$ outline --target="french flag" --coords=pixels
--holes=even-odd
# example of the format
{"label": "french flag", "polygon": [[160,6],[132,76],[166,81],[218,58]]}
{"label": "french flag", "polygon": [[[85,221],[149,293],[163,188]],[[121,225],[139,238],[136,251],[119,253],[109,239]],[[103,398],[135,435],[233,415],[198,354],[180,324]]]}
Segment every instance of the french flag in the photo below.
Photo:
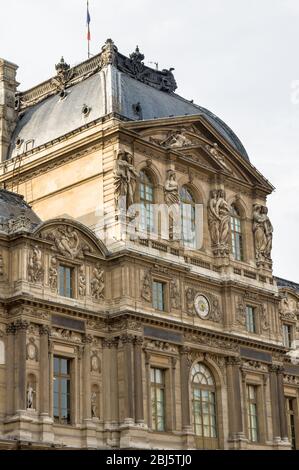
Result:
{"label": "french flag", "polygon": [[89,9],[89,3],[87,0],[87,40],[90,41],[91,39],[90,27],[90,23],[91,19]]}

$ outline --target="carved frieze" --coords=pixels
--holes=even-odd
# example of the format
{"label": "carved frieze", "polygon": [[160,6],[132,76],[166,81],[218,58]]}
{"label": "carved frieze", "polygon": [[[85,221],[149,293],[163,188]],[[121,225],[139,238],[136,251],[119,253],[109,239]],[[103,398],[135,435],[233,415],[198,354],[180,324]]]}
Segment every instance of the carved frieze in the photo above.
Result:
{"label": "carved frieze", "polygon": [[43,283],[44,273],[42,258],[42,252],[39,246],[35,245],[30,249],[28,257],[28,268],[27,266],[28,278],[29,282],[34,283]]}
{"label": "carved frieze", "polygon": [[190,342],[196,344],[207,346],[214,348],[216,348],[238,352],[239,350],[239,345],[233,341],[229,340],[230,339],[219,338],[210,336],[206,336],[194,333],[187,333],[183,336],[186,342]]}
{"label": "carved frieze", "polygon": [[51,338],[65,341],[75,343],[82,343],[82,335],[79,333],[65,329],[61,328],[52,328],[51,334]]}
{"label": "carved frieze", "polygon": [[261,363],[257,361],[251,360],[247,361],[243,360],[242,363],[242,367],[246,369],[267,373],[268,371],[268,366],[265,364]]}
{"label": "carved frieze", "polygon": [[[223,316],[220,304],[219,298],[210,292],[198,291],[194,288],[188,286],[185,291],[186,309],[189,316],[194,316],[198,315],[201,319],[206,320],[212,321],[217,323],[221,322]],[[199,313],[197,302],[197,297],[202,297],[206,302],[207,309],[204,316]]]}
{"label": "carved frieze", "polygon": [[86,242],[79,233],[78,231],[71,226],[65,225],[59,225],[58,227],[49,229],[42,232],[41,237],[46,240],[53,241],[53,250],[57,252],[66,258],[73,259],[79,258],[80,259],[84,258],[87,254],[91,254],[93,250],[89,243]]}
{"label": "carved frieze", "polygon": [[156,341],[152,340],[153,341],[146,341],[144,347],[145,349],[154,350],[166,353],[178,353],[178,347],[175,345],[171,344],[167,342],[160,341]]}
{"label": "carved frieze", "polygon": [[92,275],[90,283],[91,289],[91,294],[93,298],[93,299],[98,300],[104,299],[104,290],[105,286],[104,275],[104,270],[102,269],[100,264],[99,263],[93,268],[92,273]]}
{"label": "carved frieze", "polygon": [[152,302],[152,279],[151,272],[149,271],[145,271],[143,277],[142,285],[141,296],[146,302]]}

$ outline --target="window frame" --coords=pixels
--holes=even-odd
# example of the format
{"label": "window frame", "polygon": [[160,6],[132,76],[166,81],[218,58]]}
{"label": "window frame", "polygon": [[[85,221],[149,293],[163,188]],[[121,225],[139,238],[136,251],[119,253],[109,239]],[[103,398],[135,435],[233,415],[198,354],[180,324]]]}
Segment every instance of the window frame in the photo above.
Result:
{"label": "window frame", "polygon": [[[186,249],[192,249],[190,250],[196,249],[196,208],[195,210],[196,203],[196,199],[194,195],[194,192],[190,189],[188,185],[182,185],[179,190],[180,212],[181,239],[181,245]],[[193,230],[194,238],[193,242],[185,241],[184,234],[184,220],[190,220],[191,230]],[[190,206],[192,207],[191,212],[191,217],[187,219],[184,215],[184,206]],[[190,199],[187,198],[183,199],[182,195],[183,191],[187,193],[190,197]]]}
{"label": "window frame", "polygon": [[[159,278],[154,278],[152,281],[152,307],[156,310],[160,312],[168,312],[168,296],[169,282]],[[163,309],[160,309],[158,305],[156,307],[155,302],[155,287],[154,289],[155,284],[160,284],[163,286],[162,291],[162,295]]]}
{"label": "window frame", "polygon": [[[292,346],[294,338],[294,327],[293,325],[289,323],[283,322],[282,326],[283,344],[286,348],[291,349],[292,349]],[[287,339],[287,343],[285,340],[286,338],[285,331],[285,327],[289,328],[288,329]]]}
{"label": "window frame", "polygon": [[[260,442],[260,428],[259,403],[259,390],[260,386],[255,383],[246,383],[246,391],[247,425],[247,432],[249,441],[253,444]],[[257,426],[253,427],[251,417],[255,417],[256,425]],[[255,397],[251,398],[249,393],[250,389],[254,391],[254,396]],[[252,409],[251,405],[255,406],[255,414],[250,413]],[[255,439],[253,434],[254,430],[256,434]]]}
{"label": "window frame", "polygon": [[[76,272],[76,268],[73,266],[69,264],[62,262],[60,262],[58,268],[58,294],[63,297],[66,298],[72,299],[76,298],[76,290],[75,288],[76,284],[75,280]],[[66,281],[66,272],[67,268],[70,272],[70,296],[66,295],[67,290]],[[62,294],[61,287],[61,272],[62,268],[64,270],[63,275],[64,276],[63,281],[63,292]]]}
{"label": "window frame", "polygon": [[[246,324],[245,324],[247,332],[253,334],[258,334],[258,324],[257,309],[254,305],[246,304],[245,308],[245,312]],[[250,308],[252,311],[252,320],[248,321],[248,312]],[[252,330],[248,327],[250,326],[253,325],[253,330]]]}
{"label": "window frame", "polygon": [[[214,376],[209,366],[202,362],[197,362],[191,369],[191,401],[192,417],[193,431],[199,444],[198,448],[209,449],[214,449],[219,448],[219,444],[220,432],[218,420],[218,411],[217,388]],[[201,374],[201,370],[207,371],[212,382],[211,384],[197,383],[195,381],[195,377]],[[205,416],[208,416],[208,424],[204,424]],[[197,434],[197,426],[201,429],[201,433]],[[205,435],[206,429],[208,426],[208,435]],[[208,413],[204,412],[208,409]]]}
{"label": "window frame", "polygon": [[[73,364],[72,362],[72,358],[60,355],[56,353],[53,357],[53,416],[54,424],[65,425],[72,425],[72,392],[73,394],[72,385],[72,368]],[[67,418],[63,418],[62,413],[63,408],[61,402],[63,394],[61,390],[61,383],[63,379],[67,381],[67,407],[65,408],[67,412]],[[67,362],[68,366],[67,373],[61,372],[61,363],[63,360]],[[57,374],[55,368],[55,359],[59,360],[59,369]],[[55,396],[56,392],[58,395],[58,407],[55,406]],[[58,383],[58,392],[55,391],[55,383]],[[58,409],[58,415],[55,415],[55,409]]]}
{"label": "window frame", "polygon": [[[243,221],[240,211],[237,205],[233,203],[232,205],[231,203],[230,225],[231,243],[232,255],[235,261],[241,262],[245,262],[244,238]],[[235,256],[239,253],[239,257]]]}
{"label": "window frame", "polygon": [[[138,190],[137,200],[140,205],[141,214],[139,212],[139,231],[145,233],[150,233],[154,232],[155,224],[153,206],[155,203],[156,191],[156,187],[154,179],[150,171],[145,168],[143,168],[139,171]],[[147,191],[147,187],[151,188],[151,199],[146,199]],[[142,175],[150,181],[148,182],[142,182]],[[143,191],[145,197],[142,197],[141,192],[142,185],[144,187]],[[143,224],[144,213],[145,214],[146,228]],[[141,206],[142,204],[144,207],[144,212]],[[148,220],[150,220],[150,224],[149,224]]]}
{"label": "window frame", "polygon": [[[298,426],[297,421],[297,408],[298,406],[297,397],[291,396],[285,396],[286,416],[287,416],[288,436],[292,446],[292,450],[297,450],[297,430]],[[289,406],[290,402],[292,402],[292,407]]]}
{"label": "window frame", "polygon": [[[166,369],[152,365],[150,367],[150,389],[151,411],[151,427],[153,431],[158,432],[166,432],[167,428],[166,415]],[[162,391],[163,400],[162,401],[162,411],[163,409],[162,415],[158,414],[158,406],[157,393],[159,389],[160,393]],[[158,429],[158,418],[162,417],[163,429]],[[162,382],[157,382],[156,378],[158,370],[161,374],[162,378]],[[152,371],[154,374],[154,381],[152,378]],[[154,395],[154,401],[153,398],[153,393]]]}

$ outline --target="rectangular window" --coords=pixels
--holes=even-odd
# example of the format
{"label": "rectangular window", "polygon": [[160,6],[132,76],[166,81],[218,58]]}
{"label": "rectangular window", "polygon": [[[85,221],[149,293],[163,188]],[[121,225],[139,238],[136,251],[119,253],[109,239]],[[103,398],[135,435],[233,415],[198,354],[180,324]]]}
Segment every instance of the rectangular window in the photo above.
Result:
{"label": "rectangular window", "polygon": [[289,439],[292,445],[292,449],[296,451],[296,426],[295,422],[296,410],[296,406],[297,402],[295,398],[291,398],[287,397],[286,400],[286,409],[288,425],[288,431]]}
{"label": "rectangular window", "polygon": [[73,268],[61,265],[59,267],[59,294],[62,296],[72,298],[73,296]]}
{"label": "rectangular window", "polygon": [[153,307],[158,310],[163,311],[165,311],[165,283],[156,281],[154,281],[153,284]]}
{"label": "rectangular window", "polygon": [[53,394],[54,422],[62,424],[68,424],[71,422],[70,411],[70,388],[71,384],[70,371],[70,365],[71,361],[68,359],[54,356],[54,375]]}
{"label": "rectangular window", "polygon": [[243,246],[242,237],[241,220],[237,217],[231,217],[231,227],[232,249],[232,253],[234,258],[239,261],[243,261]]}
{"label": "rectangular window", "polygon": [[165,371],[161,369],[155,368],[151,368],[151,393],[152,415],[152,428],[157,431],[165,431]]}
{"label": "rectangular window", "polygon": [[257,386],[247,385],[247,405],[248,427],[248,437],[251,442],[258,442],[258,420],[257,397]]}
{"label": "rectangular window", "polygon": [[292,344],[292,326],[287,324],[283,324],[283,343],[285,347],[290,348],[291,348]]}
{"label": "rectangular window", "polygon": [[247,331],[252,333],[256,333],[256,326],[255,311],[254,307],[246,305],[246,325]]}

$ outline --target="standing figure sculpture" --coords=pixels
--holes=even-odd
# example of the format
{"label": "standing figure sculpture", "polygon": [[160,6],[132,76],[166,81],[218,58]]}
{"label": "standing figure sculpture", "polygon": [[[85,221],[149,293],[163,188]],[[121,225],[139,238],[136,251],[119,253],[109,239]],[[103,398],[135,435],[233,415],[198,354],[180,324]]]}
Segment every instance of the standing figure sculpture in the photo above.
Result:
{"label": "standing figure sculpture", "polygon": [[253,211],[253,229],[255,244],[255,250],[256,260],[259,265],[263,264],[264,261],[271,262],[272,241],[273,237],[273,227],[271,222],[268,216],[268,210],[266,206],[255,204]]}
{"label": "standing figure sculpture", "polygon": [[209,227],[212,244],[212,248],[215,255],[219,256],[223,256],[229,254],[229,234],[230,214],[230,210],[227,202],[225,198],[225,193],[222,189],[220,190],[215,190],[211,191],[209,204],[208,211],[208,217]]}
{"label": "standing figure sculpture", "polygon": [[174,170],[170,169],[167,172],[167,178],[165,184],[164,190],[165,198],[165,203],[169,206],[177,204],[179,204],[179,199],[178,184],[176,180],[176,174]]}
{"label": "standing figure sculpture", "polygon": [[138,172],[133,165],[133,156],[129,153],[125,151],[120,151],[117,158],[116,167],[114,175],[115,193],[115,204],[116,208],[125,210],[129,208],[134,202],[134,194],[136,186],[136,180],[138,176]]}
{"label": "standing figure sculpture", "polygon": [[35,391],[34,390],[31,384],[28,384],[27,391],[27,409],[33,409],[33,399]]}

